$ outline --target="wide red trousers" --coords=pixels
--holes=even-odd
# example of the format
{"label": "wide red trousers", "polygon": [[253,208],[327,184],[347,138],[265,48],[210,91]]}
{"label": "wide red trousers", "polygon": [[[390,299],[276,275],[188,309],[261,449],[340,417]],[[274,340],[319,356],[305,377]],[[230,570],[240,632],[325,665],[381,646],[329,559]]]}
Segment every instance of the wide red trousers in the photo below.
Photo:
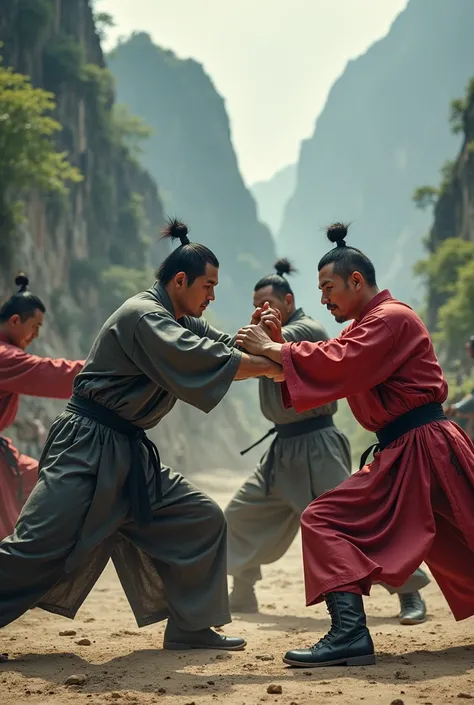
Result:
{"label": "wide red trousers", "polygon": [[324,600],[324,594],[344,587],[358,585],[362,594],[369,594],[372,583],[382,581],[396,587],[401,586],[422,562],[426,562],[444,595],[457,621],[474,615],[474,446],[465,433],[455,424],[449,421],[431,423],[406,434],[376,456],[372,463],[353,475],[336,488],[322,495],[308,506],[301,519],[307,605],[311,605]]}
{"label": "wide red trousers", "polygon": [[8,448],[0,447],[0,541],[11,534],[24,504],[36,483],[38,475],[38,461],[19,452],[9,439],[4,438],[1,440],[6,441]]}

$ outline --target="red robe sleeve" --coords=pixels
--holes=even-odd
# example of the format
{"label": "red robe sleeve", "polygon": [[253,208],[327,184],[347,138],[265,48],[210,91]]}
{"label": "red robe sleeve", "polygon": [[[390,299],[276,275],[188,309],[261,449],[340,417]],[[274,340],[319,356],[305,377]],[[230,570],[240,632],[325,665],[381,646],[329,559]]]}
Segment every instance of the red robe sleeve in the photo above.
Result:
{"label": "red robe sleeve", "polygon": [[305,342],[283,344],[281,352],[286,382],[282,384],[282,396],[285,408],[293,407],[299,413],[343,398],[367,391],[387,379],[394,372],[395,364],[391,353],[394,342],[394,337],[391,330],[382,318],[375,316],[368,316],[360,323],[355,325],[342,336],[325,342]]}
{"label": "red robe sleeve", "polygon": [[71,395],[74,378],[82,369],[85,361],[71,361],[63,359],[53,359],[30,354],[12,345],[0,345],[0,390],[10,393],[61,399],[68,399]]}

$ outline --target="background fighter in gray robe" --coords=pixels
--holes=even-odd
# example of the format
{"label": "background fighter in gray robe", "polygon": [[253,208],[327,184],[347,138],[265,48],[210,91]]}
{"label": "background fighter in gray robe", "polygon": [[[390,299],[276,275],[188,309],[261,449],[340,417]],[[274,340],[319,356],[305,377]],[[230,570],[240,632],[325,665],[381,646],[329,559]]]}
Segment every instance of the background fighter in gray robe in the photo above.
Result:
{"label": "background fighter in gray robe", "polygon": [[[228,571],[234,578],[230,602],[232,611],[258,612],[258,604],[253,585],[261,578],[261,565],[272,563],[284,555],[294,539],[299,528],[301,512],[317,497],[341,483],[351,474],[351,456],[349,442],[343,433],[336,428],[333,418],[338,406],[334,403],[299,414],[283,406],[279,384],[270,379],[261,378],[259,382],[260,405],[263,415],[274,424],[273,431],[276,437],[255,471],[234,496],[225,512],[228,525]],[[252,324],[272,314],[261,314],[267,302],[274,311],[279,311],[285,341],[319,341],[329,339],[322,325],[305,314],[301,308],[296,309],[293,293],[285,276],[293,271],[287,259],[281,259],[275,265],[276,273],[263,278],[255,286],[253,303],[256,308]],[[422,623],[426,617],[426,606],[417,591],[429,583],[429,577],[419,568],[403,587],[393,588],[384,584],[389,593],[399,593],[401,624]]]}
{"label": "background fighter in gray robe", "polygon": [[21,514],[13,534],[0,543],[0,626],[6,625],[34,606],[73,618],[111,557],[139,627],[168,618],[164,641],[165,648],[244,648],[244,639],[223,637],[209,627],[230,622],[227,587],[225,518],[218,506],[179,475],[160,465],[158,451],[143,431],[157,425],[179,398],[207,413],[220,402],[233,380],[280,373],[281,368],[265,358],[250,356],[223,343],[221,334],[199,318],[213,297],[218,275],[218,260],[208,248],[188,241],[186,227],[173,221],[164,234],[181,239],[182,244],[161,264],[154,287],[127,300],[106,322],[94,343],[82,373],[75,380],[74,393],[66,409],[53,423],[40,462],[39,479]]}

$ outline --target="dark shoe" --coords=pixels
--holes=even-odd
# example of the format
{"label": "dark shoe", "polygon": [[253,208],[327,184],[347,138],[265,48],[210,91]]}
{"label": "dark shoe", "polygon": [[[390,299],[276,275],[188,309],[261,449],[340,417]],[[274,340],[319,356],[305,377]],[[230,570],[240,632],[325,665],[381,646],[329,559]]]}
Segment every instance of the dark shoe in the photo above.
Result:
{"label": "dark shoe", "polygon": [[426,620],[426,605],[419,592],[413,592],[411,593],[399,594],[400,608],[399,620],[401,625],[414,625],[424,623]]}
{"label": "dark shoe", "polygon": [[236,651],[245,649],[246,641],[238,637],[226,637],[217,633],[210,628],[197,631],[183,631],[168,622],[165,630],[163,648],[169,650],[211,649]]}
{"label": "dark shoe", "polygon": [[258,613],[258,604],[253,585],[249,583],[234,578],[233,589],[229,597],[230,608],[231,612],[235,613],[239,612],[244,613]]}
{"label": "dark shoe", "polygon": [[335,592],[325,595],[326,604],[332,621],[331,628],[327,635],[309,649],[294,650],[287,652],[283,660],[288,665],[307,668],[342,665],[351,666],[367,666],[375,663],[374,648],[371,636],[366,626],[366,619],[362,597],[353,593]]}

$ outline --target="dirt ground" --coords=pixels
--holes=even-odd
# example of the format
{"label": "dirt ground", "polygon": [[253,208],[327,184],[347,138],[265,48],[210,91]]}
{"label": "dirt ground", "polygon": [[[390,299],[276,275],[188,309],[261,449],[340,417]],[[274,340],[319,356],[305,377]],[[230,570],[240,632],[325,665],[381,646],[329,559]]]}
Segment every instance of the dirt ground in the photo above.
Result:
{"label": "dirt ground", "polygon": [[[0,705],[38,704],[59,705],[103,705],[114,702],[118,705],[159,703],[163,705],[248,705],[260,703],[287,705],[319,704],[344,705],[349,703],[438,704],[474,699],[474,687],[472,619],[456,624],[436,586],[432,584],[424,591],[428,603],[429,619],[424,625],[403,628],[397,622],[398,600],[377,586],[366,603],[369,623],[379,657],[377,665],[365,668],[289,669],[282,664],[281,656],[287,649],[307,646],[328,629],[325,607],[305,608],[299,536],[282,561],[266,568],[264,579],[258,586],[261,614],[236,619],[223,632],[243,635],[249,643],[246,651],[232,654],[206,651],[189,653],[169,652],[161,650],[163,625],[137,629],[112,566],[108,567],[74,622],[35,609],[0,633],[0,652],[9,652],[10,661],[0,665]],[[224,471],[192,479],[202,488],[224,505],[242,478]],[[78,686],[65,686],[65,680],[72,675],[85,675],[85,684]],[[282,694],[267,694],[269,685],[281,686]],[[75,630],[72,636],[59,635],[63,630]],[[83,639],[89,640],[83,646],[77,643]]]}

